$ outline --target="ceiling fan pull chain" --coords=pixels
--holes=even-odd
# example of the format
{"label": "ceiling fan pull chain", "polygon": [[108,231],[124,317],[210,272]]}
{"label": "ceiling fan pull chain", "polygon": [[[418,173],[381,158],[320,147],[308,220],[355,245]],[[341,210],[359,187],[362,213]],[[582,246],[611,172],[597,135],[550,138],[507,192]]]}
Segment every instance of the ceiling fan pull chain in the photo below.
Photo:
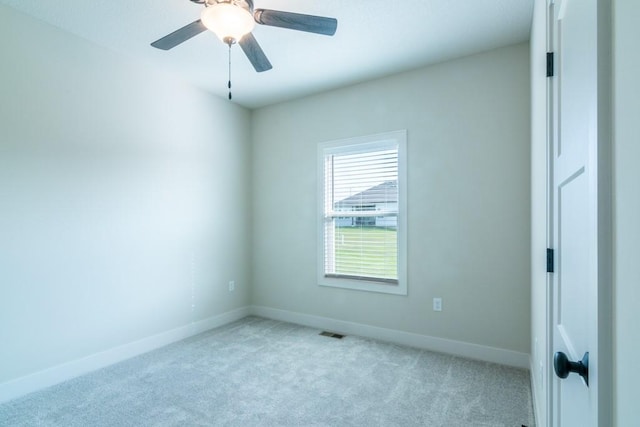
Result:
{"label": "ceiling fan pull chain", "polygon": [[232,43],[231,42],[228,44],[229,48],[229,68],[228,75],[229,73],[228,87],[229,91],[228,98],[230,100],[232,100],[232,96],[231,89],[232,85],[231,84],[231,47]]}

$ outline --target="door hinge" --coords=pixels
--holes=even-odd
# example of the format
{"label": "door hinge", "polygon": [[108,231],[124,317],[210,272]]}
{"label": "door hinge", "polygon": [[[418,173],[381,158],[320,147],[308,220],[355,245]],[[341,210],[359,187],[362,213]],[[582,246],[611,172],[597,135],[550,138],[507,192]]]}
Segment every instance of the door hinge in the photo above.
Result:
{"label": "door hinge", "polygon": [[546,272],[549,273],[553,273],[554,271],[554,250],[549,248],[547,248],[546,253]]}
{"label": "door hinge", "polygon": [[554,76],[554,53],[552,52],[547,52],[546,55],[546,77],[550,77]]}

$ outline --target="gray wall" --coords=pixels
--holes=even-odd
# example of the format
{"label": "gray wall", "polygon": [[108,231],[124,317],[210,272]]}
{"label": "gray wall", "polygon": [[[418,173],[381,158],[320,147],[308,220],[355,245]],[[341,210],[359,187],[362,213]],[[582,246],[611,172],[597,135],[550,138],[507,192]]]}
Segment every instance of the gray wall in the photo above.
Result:
{"label": "gray wall", "polygon": [[[248,254],[250,153],[249,140],[250,112],[196,90],[153,69],[115,54],[0,5],[0,231],[0,383],[248,305],[250,275],[246,266]],[[237,291],[229,294],[226,282],[236,279]]]}
{"label": "gray wall", "polygon": [[638,79],[640,68],[640,52],[637,46],[640,35],[638,24],[640,20],[640,2],[624,0],[614,0],[614,34],[614,187],[614,308],[614,403],[615,425],[622,427],[640,425],[640,408],[637,390],[640,383],[640,371],[637,367],[640,353],[640,335],[638,307],[640,300],[640,168],[638,164],[640,157],[640,83]]}
{"label": "gray wall", "polygon": [[[520,44],[335,91],[256,110],[253,115],[253,203],[256,211],[253,222],[253,304],[528,353],[530,346],[530,236],[529,69],[528,44]],[[372,134],[400,129],[408,129],[408,257],[409,295],[405,297],[321,287],[316,284],[316,147],[324,141]],[[433,297],[443,297],[443,312],[437,313],[431,309]]]}

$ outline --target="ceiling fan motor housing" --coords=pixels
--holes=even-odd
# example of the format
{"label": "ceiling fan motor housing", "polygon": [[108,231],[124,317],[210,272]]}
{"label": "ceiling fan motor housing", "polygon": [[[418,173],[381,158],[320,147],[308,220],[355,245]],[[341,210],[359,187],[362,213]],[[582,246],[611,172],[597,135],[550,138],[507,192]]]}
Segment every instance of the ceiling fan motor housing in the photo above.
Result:
{"label": "ceiling fan motor housing", "polygon": [[228,3],[242,8],[246,10],[253,15],[254,9],[253,0],[203,0],[206,7],[221,3]]}

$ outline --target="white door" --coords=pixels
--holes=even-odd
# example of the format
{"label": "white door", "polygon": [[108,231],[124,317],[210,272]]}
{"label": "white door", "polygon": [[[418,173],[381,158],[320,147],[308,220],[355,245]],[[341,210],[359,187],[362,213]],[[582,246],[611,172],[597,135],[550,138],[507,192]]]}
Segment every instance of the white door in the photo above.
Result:
{"label": "white door", "polygon": [[[569,360],[576,363],[582,360],[585,353],[589,353],[589,372],[585,379],[576,373],[569,373],[565,380],[554,374],[550,375],[551,397],[550,420],[552,426],[596,426],[598,422],[598,384],[595,366],[598,359],[598,200],[598,135],[597,0],[550,0],[550,35],[554,52],[555,74],[550,81],[551,93],[552,187],[553,195],[551,221],[553,247],[555,251],[555,270],[552,281],[551,328],[552,360],[562,367],[562,354]],[[577,364],[571,366],[574,370],[583,369]]]}

